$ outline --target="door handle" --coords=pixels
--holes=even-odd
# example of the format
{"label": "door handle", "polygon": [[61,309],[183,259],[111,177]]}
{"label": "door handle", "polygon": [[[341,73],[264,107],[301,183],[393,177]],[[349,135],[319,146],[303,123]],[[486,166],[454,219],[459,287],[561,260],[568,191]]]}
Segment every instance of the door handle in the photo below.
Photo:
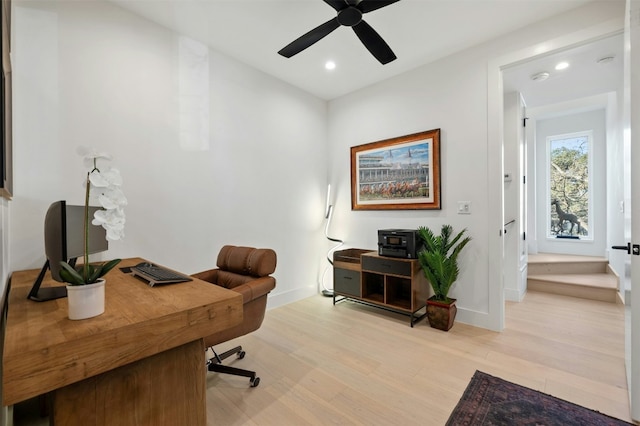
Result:
{"label": "door handle", "polygon": [[610,248],[618,250],[623,250],[627,251],[627,254],[630,254],[631,252],[631,247],[630,249],[631,244],[629,243],[628,242],[626,246],[613,246]]}
{"label": "door handle", "polygon": [[632,244],[628,242],[626,246],[613,246],[610,248],[620,250],[624,250],[628,253],[626,254],[640,255],[640,246],[639,244],[635,244],[631,245]]}

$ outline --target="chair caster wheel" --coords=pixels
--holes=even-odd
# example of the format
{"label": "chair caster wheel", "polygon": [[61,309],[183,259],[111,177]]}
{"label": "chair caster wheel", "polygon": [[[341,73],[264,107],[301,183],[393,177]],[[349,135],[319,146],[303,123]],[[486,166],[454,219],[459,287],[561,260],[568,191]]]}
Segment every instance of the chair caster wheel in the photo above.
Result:
{"label": "chair caster wheel", "polygon": [[245,351],[241,351],[237,354],[237,358],[239,359],[243,359],[245,357],[246,353]]}
{"label": "chair caster wheel", "polygon": [[260,382],[260,378],[259,377],[255,377],[255,378],[250,380],[251,382],[251,387],[256,387],[258,386]]}

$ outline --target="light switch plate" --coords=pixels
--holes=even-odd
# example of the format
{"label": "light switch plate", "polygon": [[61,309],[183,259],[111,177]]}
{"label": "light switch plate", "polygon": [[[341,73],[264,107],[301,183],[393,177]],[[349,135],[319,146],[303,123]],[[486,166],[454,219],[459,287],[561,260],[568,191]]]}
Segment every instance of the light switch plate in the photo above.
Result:
{"label": "light switch plate", "polygon": [[458,201],[458,214],[471,214],[471,202],[469,201]]}

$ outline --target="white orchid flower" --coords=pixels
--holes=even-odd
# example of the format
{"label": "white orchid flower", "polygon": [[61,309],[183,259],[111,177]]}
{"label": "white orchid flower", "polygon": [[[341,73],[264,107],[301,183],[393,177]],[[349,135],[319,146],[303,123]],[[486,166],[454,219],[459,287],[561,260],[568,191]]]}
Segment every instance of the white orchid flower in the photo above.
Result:
{"label": "white orchid flower", "polygon": [[123,181],[119,170],[115,168],[110,168],[100,173],[102,176],[110,185],[118,186],[121,186]]}
{"label": "white orchid flower", "polygon": [[78,153],[83,156],[85,165],[89,168],[88,176],[88,180],[90,187],[88,193],[91,200],[100,204],[103,209],[96,212],[91,223],[94,225],[101,226],[107,231],[107,239],[114,240],[118,240],[124,238],[124,230],[125,216],[122,208],[128,204],[128,202],[121,188],[123,182],[119,169],[107,167],[103,168],[98,168],[98,159],[110,160],[113,158],[108,154],[85,148],[79,148]]}
{"label": "white orchid flower", "polygon": [[114,241],[119,240],[124,238],[124,232],[122,231],[116,230],[110,227],[106,229],[107,233],[107,238]]}
{"label": "white orchid flower", "polygon": [[103,187],[114,186],[122,186],[122,178],[118,169],[110,168],[102,171],[95,169],[89,173],[89,179],[92,185],[99,188]]}
{"label": "white orchid flower", "polygon": [[96,150],[85,147],[79,147],[77,150],[78,154],[83,157],[83,162],[86,168],[90,169],[94,168],[98,159],[110,160],[113,158],[109,154],[101,152],[96,151]]}
{"label": "white orchid flower", "polygon": [[109,182],[102,173],[97,170],[95,170],[89,173],[89,179],[92,188],[104,188],[109,186]]}
{"label": "white orchid flower", "polygon": [[107,239],[112,240],[119,240],[124,238],[124,227],[126,220],[123,209],[115,208],[117,209],[103,210],[99,210],[95,212],[92,224],[102,226],[107,232]]}
{"label": "white orchid flower", "polygon": [[128,202],[121,189],[117,187],[109,187],[98,195],[98,201],[104,209],[113,209],[120,208],[126,206]]}

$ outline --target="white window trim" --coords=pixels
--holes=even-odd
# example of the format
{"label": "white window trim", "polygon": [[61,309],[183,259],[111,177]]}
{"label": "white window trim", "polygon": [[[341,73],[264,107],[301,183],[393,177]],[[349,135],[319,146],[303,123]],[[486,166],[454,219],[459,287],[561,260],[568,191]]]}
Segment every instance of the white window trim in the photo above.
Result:
{"label": "white window trim", "polygon": [[[593,130],[584,131],[555,135],[546,137],[546,152],[545,161],[546,165],[545,184],[545,198],[546,208],[545,231],[546,239],[550,241],[560,241],[570,243],[590,243],[594,241],[594,237],[595,229],[593,219],[593,175],[594,169],[593,148]],[[581,236],[577,239],[561,239],[551,236],[550,229],[551,206],[549,200],[551,199],[550,186],[551,163],[550,165],[551,141],[562,139],[578,138],[580,137],[587,137],[588,141],[588,183],[589,187],[588,191],[589,203],[588,215],[589,227],[589,236]]]}

